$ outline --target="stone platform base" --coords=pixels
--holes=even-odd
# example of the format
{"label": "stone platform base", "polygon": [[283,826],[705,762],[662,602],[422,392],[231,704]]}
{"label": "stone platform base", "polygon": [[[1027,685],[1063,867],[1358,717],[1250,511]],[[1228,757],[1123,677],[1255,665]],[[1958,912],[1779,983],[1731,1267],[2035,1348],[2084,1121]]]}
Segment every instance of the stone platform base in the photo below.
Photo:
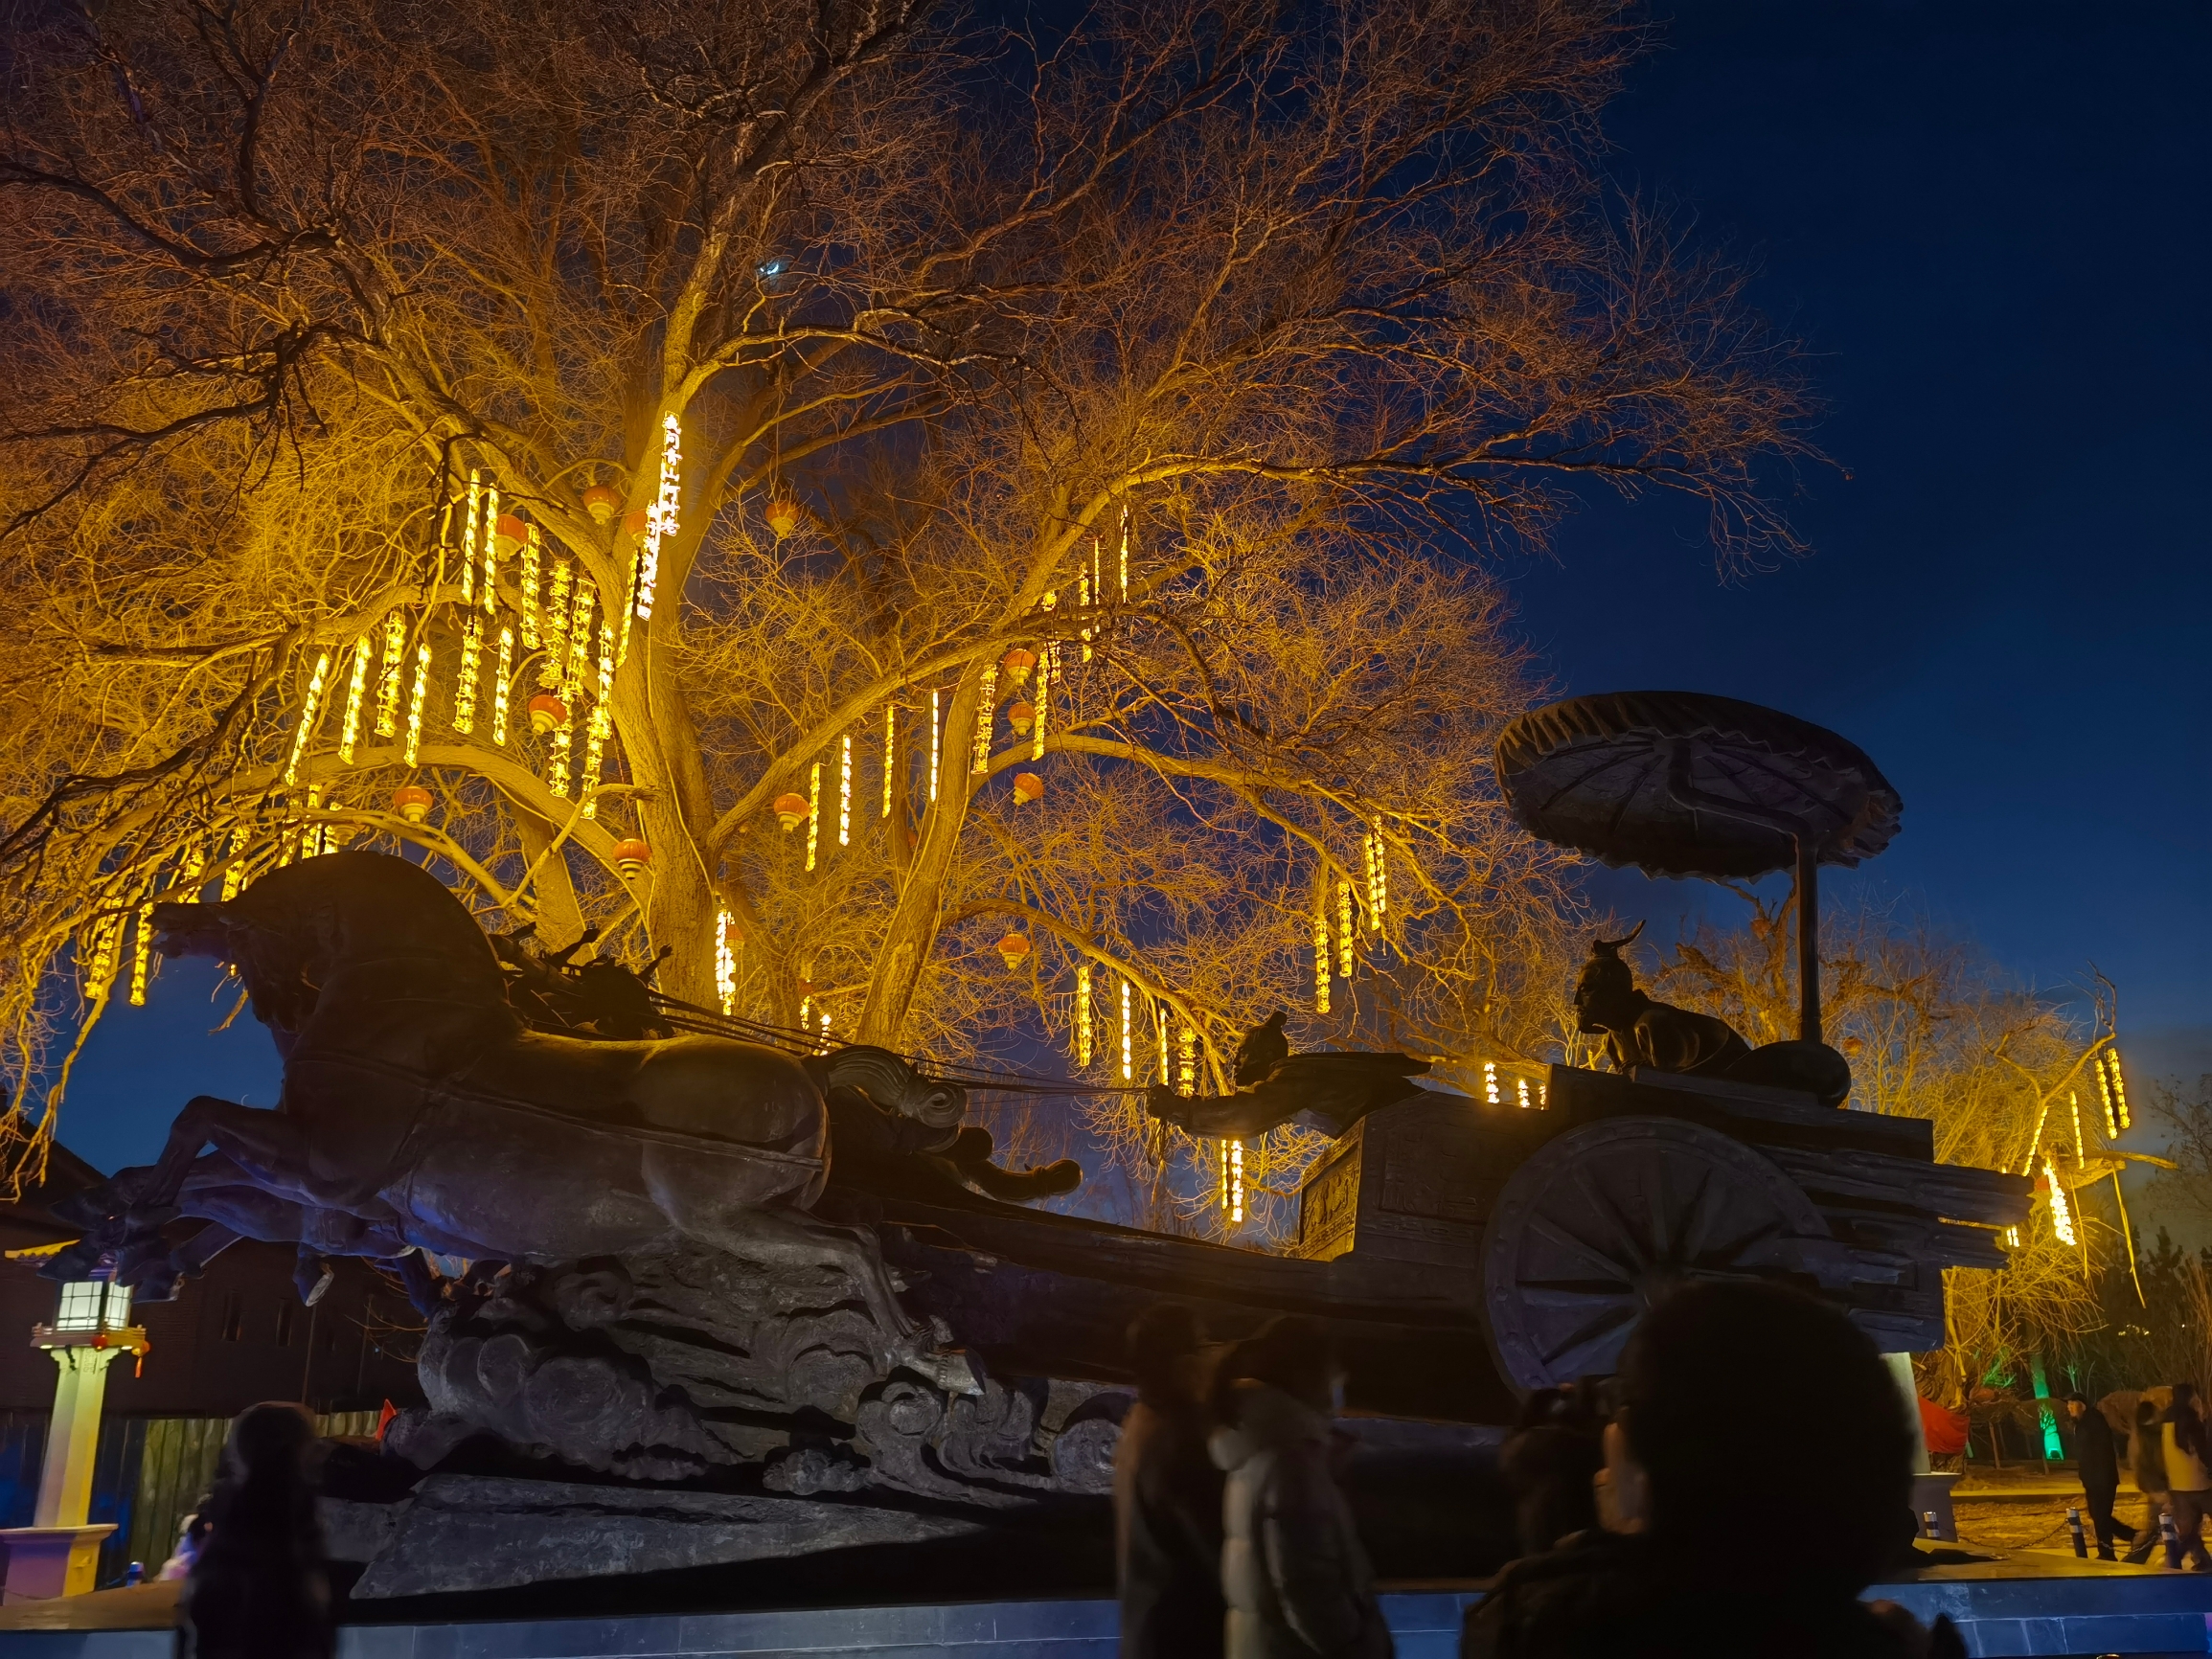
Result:
{"label": "stone platform base", "polygon": [[[880,1659],[1112,1659],[1117,1644],[1115,1606],[1104,1598],[1069,1597],[1045,1600],[793,1609],[658,1616],[354,1625],[341,1634],[338,1659],[814,1659],[830,1651]],[[2108,1653],[2132,1659],[2211,1652],[2212,1578],[2049,1556],[2017,1555],[1989,1562],[1933,1567],[1866,1592],[1905,1605],[1925,1621],[1948,1613],[1976,1659]],[[7,1659],[170,1659],[175,1585],[149,1585],[0,1611],[0,1654]],[[1388,1590],[1382,1599],[1401,1659],[1454,1659],[1463,1611],[1481,1598],[1473,1585]]]}

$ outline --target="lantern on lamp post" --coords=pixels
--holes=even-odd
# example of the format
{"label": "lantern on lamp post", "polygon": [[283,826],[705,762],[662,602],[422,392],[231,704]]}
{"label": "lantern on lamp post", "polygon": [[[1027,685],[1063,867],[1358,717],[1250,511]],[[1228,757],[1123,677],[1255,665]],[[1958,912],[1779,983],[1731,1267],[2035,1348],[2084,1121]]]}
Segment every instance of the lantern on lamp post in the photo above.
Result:
{"label": "lantern on lamp post", "polygon": [[7,1554],[5,1599],[9,1602],[87,1593],[94,1588],[101,1544],[115,1529],[113,1524],[86,1525],[107,1368],[120,1353],[142,1356],[149,1348],[144,1329],[130,1323],[130,1289],[103,1275],[61,1284],[53,1322],[33,1327],[32,1344],[54,1357],[59,1372],[32,1527],[0,1530]]}

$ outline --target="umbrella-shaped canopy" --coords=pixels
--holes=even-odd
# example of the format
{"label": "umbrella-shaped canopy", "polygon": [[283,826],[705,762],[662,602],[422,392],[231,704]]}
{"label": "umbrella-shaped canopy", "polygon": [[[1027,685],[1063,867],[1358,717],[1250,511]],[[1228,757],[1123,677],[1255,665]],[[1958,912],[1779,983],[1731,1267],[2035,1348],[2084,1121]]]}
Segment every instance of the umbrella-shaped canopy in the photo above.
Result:
{"label": "umbrella-shaped canopy", "polygon": [[1590,854],[1612,867],[1635,866],[1652,875],[1751,878],[1795,865],[1800,906],[1801,1035],[1818,1042],[1816,867],[1822,863],[1851,866],[1884,850],[1899,828],[1902,799],[1863,752],[1835,733],[1777,711],[1723,697],[1681,692],[1637,692],[1581,696],[1529,712],[1509,724],[1496,744],[1496,774],[1519,823],[1541,839]]}

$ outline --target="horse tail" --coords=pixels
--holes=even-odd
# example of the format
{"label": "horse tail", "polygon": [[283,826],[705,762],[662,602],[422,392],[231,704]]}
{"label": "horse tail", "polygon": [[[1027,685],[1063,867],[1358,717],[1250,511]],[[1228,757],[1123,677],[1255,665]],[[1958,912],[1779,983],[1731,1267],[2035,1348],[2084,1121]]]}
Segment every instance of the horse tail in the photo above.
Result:
{"label": "horse tail", "polygon": [[956,1084],[924,1077],[899,1055],[872,1045],[850,1045],[807,1062],[824,1090],[842,1086],[855,1089],[879,1109],[940,1128],[958,1124],[966,1114],[966,1092]]}

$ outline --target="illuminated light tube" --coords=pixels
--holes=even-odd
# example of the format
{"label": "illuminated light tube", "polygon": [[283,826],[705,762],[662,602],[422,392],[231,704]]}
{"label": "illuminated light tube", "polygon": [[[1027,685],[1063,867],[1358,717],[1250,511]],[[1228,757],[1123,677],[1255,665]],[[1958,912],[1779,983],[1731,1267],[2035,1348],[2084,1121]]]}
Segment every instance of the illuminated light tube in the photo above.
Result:
{"label": "illuminated light tube", "polygon": [[1196,1074],[1196,1051],[1197,1034],[1194,1028],[1186,1024],[1181,1027],[1177,1087],[1178,1094],[1187,1098],[1195,1095]]}
{"label": "illuminated light tube", "polygon": [[830,1042],[832,1022],[830,1012],[826,1009],[819,1014],[819,1025],[821,1041],[816,1053],[827,1054]]}
{"label": "illuminated light tube", "polygon": [[2074,1247],[2078,1241],[2068,1198],[2061,1182],[2053,1160],[2047,1153],[2044,1158],[2044,1173],[2050,1189],[2051,1211],[2054,1233],[2062,1244]]}
{"label": "illuminated light tube", "polygon": [[1076,1062],[1080,1068],[1086,1068],[1092,1063],[1094,1047],[1091,1000],[1091,968],[1086,963],[1077,967],[1074,1018],[1076,1048]]}
{"label": "illuminated light tube", "polygon": [[461,602],[466,606],[473,605],[473,586],[476,546],[481,514],[482,493],[480,468],[470,468],[467,492],[460,571]]}
{"label": "illuminated light tube", "polygon": [[114,968],[115,936],[120,922],[113,917],[103,916],[96,919],[83,937],[91,945],[87,982],[87,995],[95,1002],[104,1002],[108,994]]}
{"label": "illuminated light tube", "polygon": [[838,843],[841,848],[850,846],[853,786],[853,739],[849,733],[841,736],[840,767],[840,786],[838,819]]}
{"label": "illuminated light tube", "polygon": [[1168,1011],[1164,1005],[1155,1005],[1158,1055],[1158,1082],[1163,1086],[1171,1081],[1171,1060],[1170,1023]]}
{"label": "illuminated light tube", "polygon": [[1121,532],[1119,555],[1119,588],[1120,602],[1126,605],[1129,600],[1129,511],[1125,502],[1121,514]]}
{"label": "illuminated light tube", "polygon": [[1485,1061],[1483,1069],[1486,1100],[1488,1103],[1494,1106],[1500,1103],[1500,1095],[1495,1061]]}
{"label": "illuminated light tube", "polygon": [[1313,918],[1312,942],[1314,956],[1314,1004],[1316,1012],[1325,1013],[1331,1012],[1331,948],[1326,908],[1316,908]]}
{"label": "illuminated light tube", "polygon": [[565,714],[553,732],[549,760],[548,788],[556,796],[566,800],[570,795],[571,755],[573,737],[573,716]]}
{"label": "illuminated light tube", "polygon": [[1337,971],[1339,977],[1349,980],[1353,976],[1355,950],[1355,904],[1352,884],[1348,878],[1340,878],[1337,883],[1339,937]]}
{"label": "illuminated light tube", "polygon": [[1055,668],[1053,648],[1049,645],[1039,653],[1036,670],[1037,679],[1031,758],[1033,761],[1041,761],[1045,753],[1045,742],[1049,715],[1051,684]]}
{"label": "illuminated light tube", "polygon": [[536,649],[539,644],[538,595],[542,548],[538,526],[534,521],[529,527],[519,557],[519,592],[521,642],[525,649]]}
{"label": "illuminated light tube", "polygon": [[928,799],[934,804],[938,798],[941,748],[940,691],[932,690],[930,696],[930,744]]}
{"label": "illuminated light tube", "polygon": [[1230,1155],[1231,1141],[1224,1139],[1216,1143],[1220,1165],[1220,1177],[1219,1188],[1220,1208],[1225,1213],[1229,1210],[1231,1200]]}
{"label": "illuminated light tube", "polygon": [[586,722],[586,746],[583,769],[579,781],[579,794],[582,801],[582,817],[594,820],[596,814],[596,792],[601,783],[604,752],[610,718],[606,703],[599,702],[593,706]]}
{"label": "illuminated light tube", "polygon": [[822,762],[814,761],[810,768],[809,815],[807,825],[805,870],[811,873],[816,865],[821,799],[821,784]]}
{"label": "illuminated light tube", "polygon": [[406,637],[406,621],[401,613],[394,611],[386,617],[379,679],[377,709],[375,730],[377,736],[386,738],[397,737]]}
{"label": "illuminated light tube", "polygon": [[1518,1104],[1520,1109],[1527,1110],[1532,1107],[1531,1088],[1528,1080],[1525,1077],[1517,1079]]}
{"label": "illuminated light tube", "polygon": [[148,989],[152,967],[152,902],[145,902],[136,911],[128,998],[131,1007],[146,1006]]}
{"label": "illuminated light tube", "polygon": [[468,736],[473,731],[482,644],[482,629],[480,620],[471,614],[464,623],[459,677],[456,685],[452,727],[458,733]]}
{"label": "illuminated light tube", "polygon": [[2084,1144],[2078,1091],[2069,1089],[2069,1102],[2077,1163],[2083,1162],[2087,1155]]}
{"label": "illuminated light tube", "polygon": [[540,687],[551,688],[560,685],[567,650],[566,632],[572,576],[572,560],[557,557],[552,568],[543,620],[543,641],[545,653],[540,662],[537,678]]}
{"label": "illuminated light tube", "polygon": [[353,667],[343,716],[339,751],[341,763],[353,765],[365,704],[368,676],[375,649],[368,635],[364,634],[355,642]]}
{"label": "illuminated light tube", "polygon": [[331,652],[325,651],[319,655],[303,701],[298,726],[283,776],[285,786],[289,787],[296,784],[305,754],[321,709],[321,703],[331,664]]}
{"label": "illuminated light tube", "polygon": [[244,853],[246,843],[245,831],[241,829],[234,833],[228,855],[229,861],[223,874],[220,896],[224,902],[234,898],[243,887],[246,873]]}
{"label": "illuminated light tube", "polygon": [[206,860],[205,847],[196,842],[187,851],[178,886],[188,901],[195,901],[204,883],[203,877]]}
{"label": "illuminated light tube", "polygon": [[483,559],[481,599],[484,611],[489,615],[496,613],[497,529],[500,514],[499,494],[495,486],[488,489],[488,502],[483,520],[482,542]]}
{"label": "illuminated light tube", "polygon": [[1125,979],[1120,982],[1120,1048],[1121,1077],[1124,1084],[1133,1082],[1133,1055],[1131,1014],[1132,993],[1130,984]]}
{"label": "illuminated light tube", "polygon": [[586,670],[591,660],[592,620],[596,592],[590,583],[580,577],[576,582],[567,631],[568,648],[563,681],[568,690],[567,701],[574,703],[584,686]]}
{"label": "illuminated light tube", "polygon": [[994,663],[984,668],[979,690],[971,772],[978,776],[989,771],[995,715],[997,670]]}
{"label": "illuminated light tube", "polygon": [[882,776],[881,818],[887,819],[891,816],[894,799],[897,732],[896,717],[897,706],[895,701],[887,701],[884,712]]}
{"label": "illuminated light tube", "polygon": [[715,971],[717,991],[722,1014],[726,1017],[734,1014],[736,985],[736,960],[731,936],[735,922],[726,907],[718,906],[716,925],[716,953]]}
{"label": "illuminated light tube", "polygon": [[664,417],[664,444],[660,465],[659,494],[649,511],[646,535],[640,546],[636,586],[635,617],[640,622],[650,621],[655,593],[659,554],[664,538],[676,533],[680,501],[680,421],[673,412]]}
{"label": "illuminated light tube", "polygon": [[495,746],[504,746],[508,737],[509,708],[509,684],[513,670],[513,660],[515,644],[515,633],[513,628],[503,626],[500,631],[496,676],[492,690],[492,741]]}
{"label": "illuminated light tube", "polygon": [[1244,1217],[1244,1196],[1243,1145],[1240,1142],[1232,1141],[1229,1146],[1230,1178],[1230,1221],[1232,1225],[1241,1225]]}
{"label": "illuminated light tube", "polygon": [[416,671],[409,701],[404,747],[404,763],[411,768],[419,763],[422,731],[429,686],[432,657],[431,648],[427,643],[422,643],[417,649]]}
{"label": "illuminated light tube", "polygon": [[[1087,612],[1092,605],[1093,584],[1093,574],[1091,570],[1079,571],[1079,608]],[[1093,629],[1087,623],[1079,631],[1082,644],[1081,658],[1084,663],[1092,660],[1092,647]],[[1092,563],[1094,570],[1097,562],[1097,539],[1093,537]]]}

